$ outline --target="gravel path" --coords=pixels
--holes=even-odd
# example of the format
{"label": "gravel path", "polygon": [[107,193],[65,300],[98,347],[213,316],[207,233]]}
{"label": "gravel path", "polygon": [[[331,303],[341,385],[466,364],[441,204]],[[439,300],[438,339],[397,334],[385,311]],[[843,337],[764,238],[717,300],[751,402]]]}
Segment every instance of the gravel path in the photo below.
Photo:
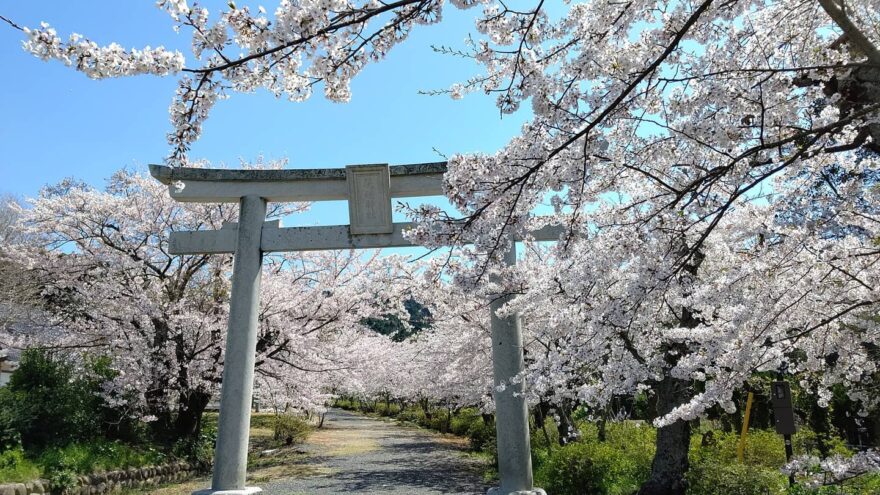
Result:
{"label": "gravel path", "polygon": [[480,463],[463,456],[460,443],[426,431],[333,409],[327,414],[323,428],[311,436],[302,448],[311,454],[309,463],[314,465],[314,476],[260,483],[265,495],[321,495],[354,493],[422,495],[433,494],[484,494],[489,486],[482,480]]}

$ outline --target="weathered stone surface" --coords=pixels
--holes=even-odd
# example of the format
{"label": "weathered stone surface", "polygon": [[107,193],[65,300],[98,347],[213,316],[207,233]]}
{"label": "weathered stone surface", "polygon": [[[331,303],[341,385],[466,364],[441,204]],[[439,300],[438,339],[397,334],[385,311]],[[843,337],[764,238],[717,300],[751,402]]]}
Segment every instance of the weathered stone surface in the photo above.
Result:
{"label": "weathered stone surface", "polygon": [[30,490],[32,494],[40,495],[45,494],[47,490],[48,484],[44,485],[43,480],[36,480],[31,483]]}
{"label": "weathered stone surface", "polygon": [[347,177],[346,181],[349,187],[348,202],[351,234],[388,234],[393,232],[391,211],[390,182],[389,170],[387,166],[354,166],[346,168]]}
{"label": "weathered stone surface", "polygon": [[[217,169],[182,167],[174,168],[162,165],[150,165],[149,169],[152,176],[165,184],[170,184],[176,181],[233,181],[237,182],[254,181],[277,181],[345,179],[345,168],[261,170],[249,170]],[[430,162],[424,163],[398,165],[389,167],[391,176],[442,174],[446,172],[447,162]],[[365,164],[356,166],[367,166],[383,164]]]}

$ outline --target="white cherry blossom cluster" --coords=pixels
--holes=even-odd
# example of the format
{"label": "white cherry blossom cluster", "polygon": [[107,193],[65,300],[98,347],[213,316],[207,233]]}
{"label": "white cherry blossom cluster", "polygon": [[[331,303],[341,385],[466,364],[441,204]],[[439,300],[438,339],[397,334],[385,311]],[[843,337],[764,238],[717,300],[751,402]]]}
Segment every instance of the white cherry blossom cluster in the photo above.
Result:
{"label": "white cherry blossom cluster", "polygon": [[[590,1],[569,4],[551,15],[542,2],[513,9],[500,2],[455,1],[455,7],[483,6],[476,27],[480,38],[456,53],[473,59],[481,72],[440,92],[459,99],[474,91],[493,95],[502,114],[531,109],[531,118],[507,144],[494,153],[452,155],[444,183],[455,213],[424,206],[411,212],[418,225],[408,234],[414,242],[431,247],[456,246],[436,278],[455,282],[443,298],[479,301],[504,292],[518,296],[502,312],[522,314],[526,327],[528,368],[522,376],[535,400],[603,407],[619,395],[652,394],[670,407],[658,414],[657,426],[668,427],[698,417],[715,405],[732,412],[734,395],[754,373],[786,366],[798,379],[818,384],[822,405],[840,384],[867,409],[876,407],[877,363],[869,352],[880,344],[876,315],[880,306],[880,212],[876,206],[880,175],[880,47],[875,0],[801,2],[797,0],[712,2]],[[308,98],[317,84],[333,102],[351,99],[350,82],[368,63],[379,61],[418,25],[442,22],[442,1],[408,0],[392,3],[333,0],[282,1],[272,14],[232,5],[212,18],[201,6],[160,1],[182,27],[193,31],[193,47],[203,66],[186,68],[172,110],[172,162],[181,163],[218,97],[233,93],[263,88],[296,101]],[[383,368],[368,383],[338,376],[349,390],[478,403],[486,385],[453,369],[433,369],[416,357],[453,350],[474,357],[485,337],[485,322],[470,317],[402,346],[363,347],[364,362],[386,359],[415,377],[410,382]],[[553,223],[565,230],[553,248],[529,243],[517,268],[502,268],[498,260],[513,238],[529,238],[529,231]],[[34,49],[39,56],[64,60],[66,46],[44,28]]]}
{"label": "white cherry blossom cluster", "polygon": [[59,60],[94,79],[150,74],[149,75],[165,76],[179,73],[185,65],[185,58],[180,52],[168,50],[161,46],[154,48],[148,46],[142,49],[126,49],[114,42],[104,47],[77,34],[71,34],[66,42],[57,35],[56,30],[43,22],[40,28],[23,28],[28,38],[23,44],[25,50],[44,60],[54,59]]}
{"label": "white cherry blossom cluster", "polygon": [[806,456],[798,457],[789,462],[782,470],[785,474],[800,476],[804,478],[800,482],[810,487],[819,487],[825,485],[834,485],[847,481],[864,474],[880,471],[880,452],[872,449],[858,452],[849,457],[837,455],[824,459],[820,459],[814,456]]}
{"label": "white cherry blossom cluster", "polygon": [[293,101],[301,101],[310,97],[314,85],[323,85],[324,96],[333,101],[346,102],[351,98],[350,81],[369,63],[382,60],[391,49],[404,40],[415,26],[441,22],[443,2],[435,0],[404,0],[390,4],[372,1],[326,0],[280,1],[271,15],[261,6],[253,12],[249,6],[236,6],[234,2],[212,16],[208,9],[195,2],[191,4],[183,0],[159,0],[156,5],[167,12],[175,23],[175,31],[191,31],[193,58],[199,65],[187,66],[183,54],[159,48],[125,50],[115,42],[103,47],[79,35],[72,35],[66,43],[45,23],[38,29],[22,28],[28,38],[24,43],[25,49],[44,60],[59,60],[93,78],[100,78],[146,74],[165,76],[185,73],[180,80],[179,89],[170,110],[173,129],[168,135],[173,149],[167,160],[174,165],[186,164],[186,151],[199,136],[198,130],[217,98],[230,92],[252,92],[261,88]]}

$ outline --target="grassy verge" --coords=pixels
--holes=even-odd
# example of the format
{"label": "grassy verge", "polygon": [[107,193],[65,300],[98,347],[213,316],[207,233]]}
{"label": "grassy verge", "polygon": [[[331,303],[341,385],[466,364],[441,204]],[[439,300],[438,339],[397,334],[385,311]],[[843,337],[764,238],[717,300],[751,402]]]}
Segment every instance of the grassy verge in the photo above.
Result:
{"label": "grassy verge", "polygon": [[[307,464],[308,455],[297,447],[316,429],[303,419],[288,415],[277,416],[270,413],[254,413],[251,417],[248,463],[248,483],[258,484],[277,479],[301,476],[309,476],[323,474],[319,468]],[[176,495],[207,487],[210,483],[210,477],[206,475],[183,483],[168,484],[155,487],[123,491],[121,495]],[[203,419],[204,428],[208,430],[216,430],[218,415],[214,413],[206,413]]]}
{"label": "grassy verge", "polygon": [[52,478],[62,473],[78,475],[161,464],[172,459],[169,455],[154,447],[146,446],[133,446],[118,442],[96,441],[87,443],[75,443],[62,447],[51,447],[37,453],[26,453],[20,449],[9,450],[0,454],[0,483],[24,482],[40,478]]}

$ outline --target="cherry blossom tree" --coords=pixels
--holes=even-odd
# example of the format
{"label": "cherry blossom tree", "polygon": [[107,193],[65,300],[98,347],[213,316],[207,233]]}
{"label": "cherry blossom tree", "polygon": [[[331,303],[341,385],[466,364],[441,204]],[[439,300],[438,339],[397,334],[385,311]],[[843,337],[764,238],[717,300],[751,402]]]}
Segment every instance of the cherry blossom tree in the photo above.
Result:
{"label": "cherry blossom tree", "polygon": [[[530,101],[535,118],[496,155],[453,156],[446,178],[448,196],[460,210],[458,217],[427,207],[416,213],[424,222],[414,238],[432,246],[473,239],[480,253],[460,279],[477,286],[497,252],[513,237],[548,221],[534,216],[535,208],[549,200],[554,220],[570,227],[562,239],[557,263],[546,268],[554,274],[535,291],[567,294],[568,301],[581,301],[558,309],[566,323],[560,361],[581,377],[609,365],[614,372],[597,374],[586,396],[644,388],[656,393],[660,428],[654,467],[643,493],[683,493],[689,420],[713,402],[729,408],[729,393],[748,373],[780,363],[788,345],[797,347],[814,369],[823,368],[827,383],[866,378],[874,365],[865,359],[865,345],[874,345],[878,332],[865,316],[876,311],[876,212],[870,200],[876,184],[877,74],[876,6],[869,2],[853,2],[844,10],[835,2],[703,2],[677,4],[591,2],[573,6],[561,19],[553,20],[540,9],[519,12],[492,6],[481,24],[490,40],[475,43],[469,53],[487,72],[452,90],[454,96],[469,91],[498,92],[501,112],[511,112]],[[724,370],[725,379],[706,381],[705,370],[681,369],[699,362]],[[843,356],[854,360],[831,371],[819,364]],[[726,334],[731,340],[703,345],[700,340]],[[739,352],[718,362],[718,349]],[[717,316],[728,321],[726,331],[716,330]],[[533,309],[547,307],[538,294]],[[740,252],[752,250],[755,261]]]}
{"label": "cherry blossom tree", "polygon": [[[5,250],[4,257],[24,268],[28,276],[39,281],[42,296],[53,317],[52,325],[37,334],[8,336],[20,346],[34,345],[108,353],[118,374],[105,392],[110,404],[128,407],[138,417],[156,420],[157,431],[180,437],[197,433],[202,412],[221,382],[229,292],[230,257],[201,255],[174,256],[167,252],[168,235],[175,230],[218,229],[238,215],[232,206],[177,203],[168,196],[166,188],[148,176],[121,170],[110,179],[104,192],[69,180],[45,190],[18,213],[29,242]],[[400,260],[366,256],[352,251],[275,256],[266,264],[257,349],[259,370],[265,380],[275,380],[292,387],[294,376],[300,386],[295,407],[322,408],[320,375],[349,365],[344,350],[354,344],[359,333],[351,331],[362,318],[399,310],[395,296],[385,295],[377,302],[375,287],[392,289],[395,283],[383,281],[399,277]],[[269,217],[301,212],[307,205],[274,205]]]}
{"label": "cherry blossom tree", "polygon": [[[9,325],[30,323],[40,319],[40,307],[39,288],[34,281],[23,275],[23,270],[15,263],[0,259],[0,330],[5,330]],[[1,195],[0,200],[0,247],[5,248],[22,241],[22,233],[19,227],[19,200],[11,195]],[[9,346],[0,338],[0,349]]]}
{"label": "cherry blossom tree", "polygon": [[[558,403],[572,399],[600,410],[616,397],[649,392],[657,403],[658,449],[652,480],[676,476],[687,469],[687,447],[690,436],[689,421],[697,418],[715,404],[732,413],[732,395],[755,371],[774,371],[784,362],[796,376],[819,379],[826,406],[833,384],[843,384],[867,409],[877,400],[861,386],[872,381],[877,362],[871,355],[880,337],[873,317],[878,297],[871,281],[877,278],[876,261],[863,255],[869,239],[819,239],[801,226],[761,225],[767,216],[762,207],[745,208],[727,217],[704,245],[700,266],[662,282],[652,273],[665,241],[655,232],[642,232],[638,238],[626,238],[613,230],[599,232],[568,247],[564,257],[550,263],[522,264],[530,278],[511,309],[522,312],[534,339],[546,345],[544,354],[535,355],[525,377],[532,395]],[[628,243],[647,243],[655,248],[634,251],[621,248]],[[643,490],[661,490],[649,482]]]}
{"label": "cherry blossom tree", "polygon": [[200,136],[202,124],[217,101],[234,92],[252,92],[261,87],[292,101],[301,101],[311,97],[313,86],[322,85],[325,96],[332,101],[344,102],[350,99],[349,83],[368,63],[382,59],[390,49],[404,40],[415,26],[440,22],[443,2],[435,0],[399,0],[393,3],[333,1],[294,2],[282,0],[271,16],[261,6],[256,10],[230,2],[212,17],[208,9],[195,2],[191,5],[185,0],[160,0],[156,5],[170,15],[176,29],[192,32],[192,64],[188,65],[183,54],[160,46],[127,50],[115,42],[103,47],[82,35],[74,33],[62,38],[47,22],[35,27],[23,27],[4,17],[0,19],[26,35],[25,49],[44,60],[58,60],[95,79],[136,75],[179,76],[179,86],[169,110],[173,127],[167,137],[173,149],[167,160],[173,164],[185,164],[188,147]]}
{"label": "cherry blossom tree", "polygon": [[402,341],[395,341],[384,336],[363,341],[359,353],[363,362],[369,364],[341,377],[335,388],[342,395],[369,400],[384,399],[425,406],[441,404],[452,409],[474,405],[490,413],[495,408],[491,397],[492,377],[491,348],[488,300],[482,300],[435,276],[440,266],[435,261],[417,265],[417,270],[402,288],[401,292],[424,305],[431,314],[429,326]]}
{"label": "cherry blossom tree", "polygon": [[[865,357],[864,347],[876,344],[877,278],[877,185],[880,96],[879,7],[873,0],[655,2],[644,0],[575,2],[551,13],[541,0],[530,7],[512,8],[503,3],[485,2],[476,26],[480,39],[439,51],[472,58],[483,72],[440,92],[458,98],[475,91],[495,95],[502,114],[530,108],[533,115],[520,134],[495,154],[457,155],[450,158],[445,188],[458,213],[426,207],[411,212],[420,224],[410,238],[427,246],[474,244],[474,248],[457,250],[466,261],[445,267],[462,289],[481,294],[500,254],[513,237],[550,222],[567,226],[552,263],[542,263],[529,273],[508,272],[503,289],[522,295],[509,309],[521,311],[551,351],[532,365],[537,389],[570,396],[572,382],[581,401],[601,403],[617,390],[646,390],[658,395],[658,455],[643,493],[683,493],[689,420],[714,403],[730,409],[731,392],[751,373],[787,361],[798,370],[820,375],[824,387],[867,379],[876,364]],[[232,6],[212,18],[203,7],[179,0],[158,2],[180,27],[192,31],[196,66],[188,66],[183,55],[160,49],[125,50],[116,45],[101,47],[76,34],[64,41],[49,25],[25,29],[25,48],[41,58],[60,60],[95,78],[142,74],[179,75],[181,83],[172,106],[171,161],[180,164],[214,103],[232,92],[264,88],[297,101],[308,97],[318,84],[333,101],[347,101],[349,81],[369,62],[379,60],[417,25],[441,22],[444,5],[438,1],[363,2],[281,1],[273,14]],[[536,219],[535,210],[547,202],[553,213]],[[478,2],[455,0],[455,7],[473,7]]]}

